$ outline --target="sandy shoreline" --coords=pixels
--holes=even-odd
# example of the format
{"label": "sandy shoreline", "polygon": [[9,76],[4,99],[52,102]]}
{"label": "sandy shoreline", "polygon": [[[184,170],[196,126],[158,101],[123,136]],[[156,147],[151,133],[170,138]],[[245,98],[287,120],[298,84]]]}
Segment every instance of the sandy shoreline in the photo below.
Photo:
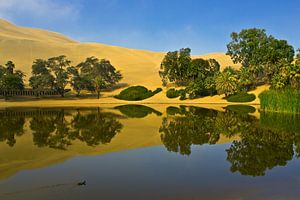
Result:
{"label": "sandy shoreline", "polygon": [[110,92],[104,93],[100,99],[90,98],[81,99],[77,98],[70,98],[40,99],[25,100],[11,101],[13,100],[5,101],[4,99],[0,100],[0,107],[98,107],[102,107],[105,105],[116,105],[133,104],[152,105],[156,104],[181,105],[202,105],[200,106],[209,105],[210,108],[212,105],[216,105],[221,106],[242,104],[245,105],[253,105],[255,106],[260,105],[258,95],[269,88],[265,84],[264,86],[260,86],[256,89],[248,93],[255,94],[257,98],[254,101],[245,103],[239,103],[227,102],[227,100],[223,99],[224,95],[217,95],[210,97],[205,97],[191,100],[189,99],[182,101],[177,98],[175,99],[170,99],[166,97],[165,91],[159,93],[151,98],[140,101],[126,101],[117,99],[113,97],[114,94]]}

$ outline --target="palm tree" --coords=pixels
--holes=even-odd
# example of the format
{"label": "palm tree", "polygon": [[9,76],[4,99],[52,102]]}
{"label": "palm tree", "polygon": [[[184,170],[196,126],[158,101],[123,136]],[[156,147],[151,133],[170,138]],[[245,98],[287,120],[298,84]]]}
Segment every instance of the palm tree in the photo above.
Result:
{"label": "palm tree", "polygon": [[225,97],[227,97],[236,93],[238,89],[238,80],[237,75],[233,74],[229,72],[222,72],[216,76],[216,88],[218,93],[221,94],[225,94]]}

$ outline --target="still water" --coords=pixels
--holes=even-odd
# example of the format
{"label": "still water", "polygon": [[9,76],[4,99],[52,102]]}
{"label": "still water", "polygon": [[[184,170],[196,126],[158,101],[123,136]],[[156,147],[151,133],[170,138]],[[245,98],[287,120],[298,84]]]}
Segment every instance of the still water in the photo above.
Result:
{"label": "still water", "polygon": [[[300,128],[300,116],[274,113],[258,113],[253,107],[243,106],[230,106],[224,109],[210,109],[191,106],[164,106],[125,105],[116,107],[96,108],[9,108],[0,110],[0,200],[19,199],[90,199],[215,199],[300,199],[300,194]],[[85,181],[87,185],[77,185]]]}

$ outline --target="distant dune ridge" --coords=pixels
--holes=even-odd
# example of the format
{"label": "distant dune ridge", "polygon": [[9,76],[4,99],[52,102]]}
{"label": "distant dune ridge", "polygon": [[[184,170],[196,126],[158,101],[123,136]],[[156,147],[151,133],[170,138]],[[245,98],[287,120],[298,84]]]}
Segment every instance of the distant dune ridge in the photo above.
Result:
{"label": "distant dune ridge", "polygon": [[[30,76],[32,62],[38,58],[46,59],[50,57],[61,55],[66,55],[71,61],[74,66],[88,57],[93,56],[101,59],[104,58],[110,60],[115,67],[122,72],[124,78],[122,82],[132,85],[140,84],[152,89],[161,86],[161,80],[158,74],[160,64],[165,54],[164,52],[156,52],[144,50],[139,50],[107,45],[96,43],[80,43],[61,34],[44,30],[31,28],[19,27],[7,21],[0,19],[0,64],[4,64],[8,60],[13,60],[16,64],[17,68],[25,72],[27,81]],[[221,64],[222,68],[229,66],[238,66],[233,64],[229,56],[227,56],[223,53],[212,53],[193,57],[201,57],[206,59],[210,58],[214,58]]]}

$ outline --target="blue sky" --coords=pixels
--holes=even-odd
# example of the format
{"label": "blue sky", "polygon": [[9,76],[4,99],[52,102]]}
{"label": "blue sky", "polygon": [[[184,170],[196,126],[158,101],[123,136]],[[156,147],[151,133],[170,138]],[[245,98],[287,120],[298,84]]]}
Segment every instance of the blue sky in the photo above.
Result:
{"label": "blue sky", "polygon": [[82,42],[96,42],[133,48],[157,51],[167,51],[174,50],[184,47],[190,47],[193,54],[200,54],[212,52],[226,52],[226,44],[231,40],[229,36],[232,31],[239,31],[243,28],[265,28],[269,34],[281,39],[285,39],[296,48],[300,48],[300,0],[273,1],[267,0],[254,0],[248,1],[226,0],[0,0],[0,17],[10,20],[18,25],[46,29],[62,33]]}

